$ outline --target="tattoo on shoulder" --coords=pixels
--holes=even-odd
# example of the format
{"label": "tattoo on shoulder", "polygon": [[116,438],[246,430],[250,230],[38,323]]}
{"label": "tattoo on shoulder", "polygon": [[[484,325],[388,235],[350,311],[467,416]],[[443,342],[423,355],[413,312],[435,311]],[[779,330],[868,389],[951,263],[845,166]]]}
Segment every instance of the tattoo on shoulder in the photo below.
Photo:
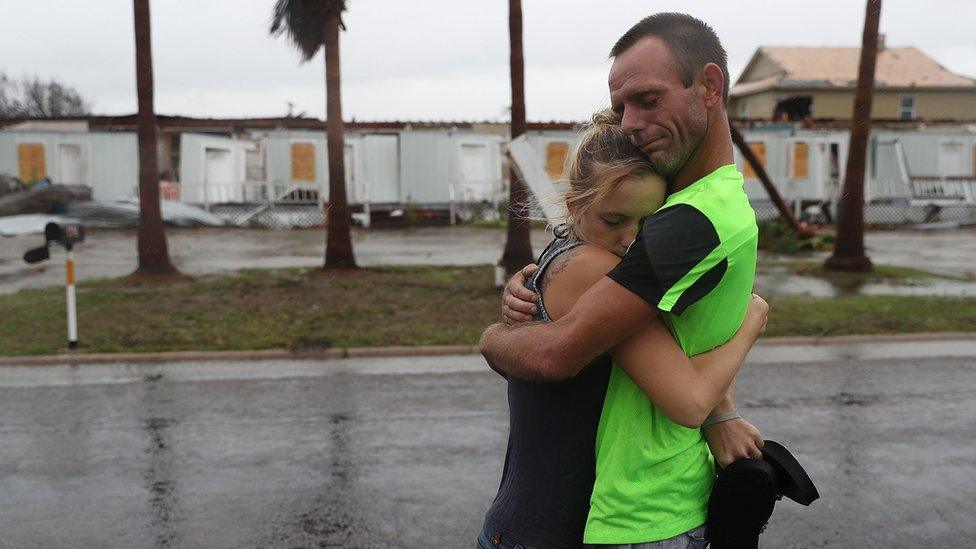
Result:
{"label": "tattoo on shoulder", "polygon": [[544,289],[552,279],[562,271],[582,250],[583,246],[576,246],[560,254],[550,262],[543,275],[539,286],[539,290]]}

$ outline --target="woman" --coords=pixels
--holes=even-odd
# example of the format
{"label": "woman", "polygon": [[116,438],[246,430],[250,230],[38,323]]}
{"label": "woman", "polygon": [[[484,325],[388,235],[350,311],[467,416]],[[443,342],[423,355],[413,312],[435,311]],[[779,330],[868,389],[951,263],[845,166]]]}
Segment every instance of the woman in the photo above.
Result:
{"label": "woman", "polygon": [[[594,483],[595,442],[607,385],[613,367],[610,355],[603,355],[592,362],[576,377],[559,383],[537,384],[509,378],[510,432],[501,484],[478,539],[478,547],[580,547]],[[565,315],[581,295],[617,263],[636,236],[641,219],[658,209],[664,202],[665,181],[652,170],[645,157],[620,130],[612,110],[599,112],[584,130],[569,165],[564,196],[568,214],[566,222],[555,228],[556,238],[544,252],[528,286],[538,294],[536,320],[549,321]],[[713,365],[739,365],[765,326],[766,304],[756,297],[738,334],[724,346],[689,360],[659,320],[653,334],[653,355],[644,369],[627,374],[641,376],[641,384],[661,413],[653,428],[667,427],[689,443],[704,446],[698,426],[711,407],[702,411],[702,402],[717,403],[727,388],[701,374]],[[700,486],[710,487],[715,471],[706,447],[686,470],[693,471],[696,492],[686,497],[692,509],[684,516],[694,537],[701,538],[704,508]],[[682,492],[685,479],[676,479],[667,489]]]}

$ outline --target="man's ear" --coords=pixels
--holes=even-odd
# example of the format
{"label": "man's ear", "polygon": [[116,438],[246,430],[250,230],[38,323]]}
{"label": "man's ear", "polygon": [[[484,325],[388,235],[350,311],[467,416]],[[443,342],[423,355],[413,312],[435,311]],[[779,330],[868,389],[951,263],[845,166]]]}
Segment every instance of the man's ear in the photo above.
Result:
{"label": "man's ear", "polygon": [[711,108],[724,101],[724,89],[727,84],[722,70],[716,63],[707,63],[703,68],[700,74],[700,83],[702,91],[701,97],[707,108]]}

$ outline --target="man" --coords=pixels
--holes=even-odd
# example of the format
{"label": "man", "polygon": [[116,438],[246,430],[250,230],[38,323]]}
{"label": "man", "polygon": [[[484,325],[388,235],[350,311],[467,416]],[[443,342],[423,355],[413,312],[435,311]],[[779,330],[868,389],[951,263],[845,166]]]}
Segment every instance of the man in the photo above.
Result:
{"label": "man", "polygon": [[[624,341],[660,315],[689,357],[727,342],[740,326],[749,302],[755,268],[757,236],[755,218],[742,187],[742,175],[735,169],[726,108],[729,78],[725,52],[711,27],[685,14],[656,14],[641,21],[620,38],[610,53],[614,60],[609,79],[612,106],[621,114],[621,126],[669,183],[669,197],[662,209],[646,219],[640,234],[620,264],[582,297],[567,315],[553,323],[527,323],[509,327],[499,323],[488,328],[482,337],[481,350],[492,367],[508,375],[531,380],[560,380],[576,375],[585,364]],[[683,531],[686,525],[653,524],[659,515],[648,510],[663,496],[641,472],[650,402],[626,375],[614,375],[609,384],[597,441],[598,465],[585,542],[604,544],[625,544],[661,541]],[[762,442],[757,430],[735,414],[730,390],[726,399],[711,414],[718,422],[703,429],[713,453],[721,466],[740,458],[759,458]],[[517,311],[522,307],[507,295],[506,306]]]}

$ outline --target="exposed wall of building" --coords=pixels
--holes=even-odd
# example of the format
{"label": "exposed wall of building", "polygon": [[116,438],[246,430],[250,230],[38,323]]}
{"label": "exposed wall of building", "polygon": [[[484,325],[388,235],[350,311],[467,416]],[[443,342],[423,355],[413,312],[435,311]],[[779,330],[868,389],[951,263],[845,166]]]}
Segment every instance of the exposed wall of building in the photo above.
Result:
{"label": "exposed wall of building", "polygon": [[93,198],[110,200],[137,197],[138,177],[138,156],[137,139],[135,133],[98,133],[0,132],[0,172],[20,177],[20,160],[17,146],[34,144],[43,146],[43,161],[45,175],[56,183],[84,184],[93,187]]}
{"label": "exposed wall of building", "polygon": [[[882,90],[875,93],[872,109],[872,119],[898,119],[900,115],[900,99],[905,96],[915,97],[915,118],[926,119],[952,119],[971,120],[976,119],[976,91],[898,90]],[[809,90],[792,89],[788,90],[772,90],[730,100],[730,113],[736,117],[768,118],[772,116],[779,99],[792,96],[809,96],[813,98],[812,113],[813,118],[825,118],[848,119],[852,116],[854,96],[853,90]]]}
{"label": "exposed wall of building", "polygon": [[255,148],[253,142],[203,134],[183,133],[180,140],[180,171],[181,201],[201,204],[229,202],[243,202],[256,201],[255,193],[248,193],[244,186],[245,180],[245,155],[247,150]]}

